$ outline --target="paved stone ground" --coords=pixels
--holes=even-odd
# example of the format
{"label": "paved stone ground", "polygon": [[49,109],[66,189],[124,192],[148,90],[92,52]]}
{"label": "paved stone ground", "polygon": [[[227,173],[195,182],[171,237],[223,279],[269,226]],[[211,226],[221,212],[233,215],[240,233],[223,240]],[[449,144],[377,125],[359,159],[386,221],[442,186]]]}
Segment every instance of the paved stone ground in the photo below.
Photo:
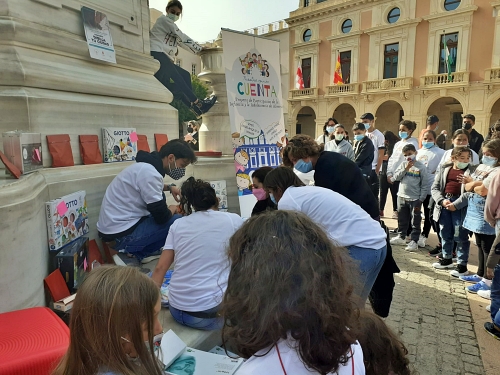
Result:
{"label": "paved stone ground", "polygon": [[393,246],[395,259],[402,272],[395,275],[396,286],[391,311],[386,323],[396,332],[400,335],[408,349],[410,361],[419,375],[454,375],[485,374],[476,336],[473,325],[473,319],[463,282],[449,275],[448,271],[435,270],[431,266],[433,259],[427,255],[428,248],[420,249],[416,252],[406,252],[402,246]]}

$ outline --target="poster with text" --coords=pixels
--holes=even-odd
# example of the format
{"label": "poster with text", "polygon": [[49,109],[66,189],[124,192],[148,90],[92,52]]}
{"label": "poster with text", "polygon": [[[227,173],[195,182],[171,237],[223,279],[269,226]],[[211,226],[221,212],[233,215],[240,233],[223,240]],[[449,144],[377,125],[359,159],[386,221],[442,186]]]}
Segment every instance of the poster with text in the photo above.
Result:
{"label": "poster with text", "polygon": [[281,164],[280,152],[285,140],[285,131],[283,113],[283,96],[281,90],[280,62],[279,53],[279,42],[260,37],[226,30],[222,30],[223,49],[229,112],[233,145],[235,165],[235,176],[237,184],[241,215],[244,219],[250,217],[253,208],[257,200],[252,193],[252,175],[255,170],[265,166],[275,167]]}
{"label": "poster with text", "polygon": [[115,51],[110,31],[108,18],[105,14],[87,7],[82,7],[81,10],[85,32],[90,54],[92,58],[109,62],[116,63]]}

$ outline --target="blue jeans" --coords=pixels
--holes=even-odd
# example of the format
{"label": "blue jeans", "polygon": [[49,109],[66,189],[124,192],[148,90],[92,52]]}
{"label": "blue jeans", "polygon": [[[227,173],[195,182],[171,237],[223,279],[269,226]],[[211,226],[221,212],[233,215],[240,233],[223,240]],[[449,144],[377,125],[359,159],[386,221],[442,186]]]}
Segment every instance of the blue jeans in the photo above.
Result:
{"label": "blue jeans", "polygon": [[452,259],[452,255],[455,241],[457,244],[457,255],[458,259],[457,264],[467,266],[469,256],[470,244],[468,233],[468,231],[462,227],[462,210],[450,211],[443,207],[439,216],[440,232],[442,243],[442,254],[444,259]]}
{"label": "blue jeans", "polygon": [[491,309],[490,307],[492,322],[498,327],[500,327],[500,264],[495,266],[494,275],[491,286]]}
{"label": "blue jeans", "polygon": [[366,301],[381,268],[385,260],[387,253],[387,245],[379,249],[371,249],[355,246],[347,246],[350,256],[356,261],[358,261],[361,279],[359,281],[354,287],[355,294],[360,297],[360,308],[364,308]]}
{"label": "blue jeans", "polygon": [[[223,325],[223,318],[219,317],[215,318],[201,318],[190,315],[190,313],[177,309],[170,305],[169,307],[170,312],[175,321],[182,325],[201,330],[215,330],[222,329]],[[207,310],[203,311],[203,313],[210,314],[215,313],[219,310],[219,306],[215,306],[217,307]]]}
{"label": "blue jeans", "polygon": [[157,224],[151,215],[141,222],[134,231],[130,234],[121,238],[116,239],[115,250],[123,250],[128,253],[135,255],[139,261],[153,253],[159,251],[164,246],[170,227],[174,221],[182,217],[182,215],[175,214],[167,223],[161,224]]}

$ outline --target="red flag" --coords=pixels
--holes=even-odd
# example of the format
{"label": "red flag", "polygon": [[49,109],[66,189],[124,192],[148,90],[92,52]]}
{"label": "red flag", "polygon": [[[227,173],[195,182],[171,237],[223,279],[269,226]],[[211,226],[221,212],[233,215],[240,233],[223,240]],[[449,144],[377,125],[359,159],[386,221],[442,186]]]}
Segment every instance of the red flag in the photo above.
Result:
{"label": "red flag", "polygon": [[297,70],[296,77],[295,88],[300,90],[304,89],[304,84],[302,70],[300,65],[299,65]]}
{"label": "red flag", "polygon": [[340,54],[338,54],[338,56],[337,60],[334,74],[334,78],[333,82],[335,85],[342,84],[343,84],[343,80],[341,68]]}

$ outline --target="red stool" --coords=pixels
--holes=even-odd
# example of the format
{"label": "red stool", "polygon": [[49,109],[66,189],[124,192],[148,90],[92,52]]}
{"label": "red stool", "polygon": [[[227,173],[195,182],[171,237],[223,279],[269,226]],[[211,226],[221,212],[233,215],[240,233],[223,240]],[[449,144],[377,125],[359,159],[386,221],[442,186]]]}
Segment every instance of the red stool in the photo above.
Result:
{"label": "red stool", "polygon": [[69,343],[69,330],[62,320],[55,315],[50,309],[43,307],[37,307],[0,314],[0,375],[49,375],[54,369],[68,349]]}

